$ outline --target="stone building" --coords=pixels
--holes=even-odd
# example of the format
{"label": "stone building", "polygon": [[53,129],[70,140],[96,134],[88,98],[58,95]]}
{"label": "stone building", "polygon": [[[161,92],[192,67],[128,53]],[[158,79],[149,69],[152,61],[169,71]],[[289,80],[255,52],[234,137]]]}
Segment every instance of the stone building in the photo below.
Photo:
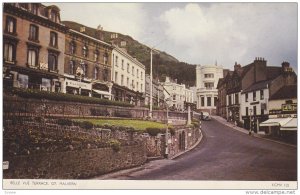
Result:
{"label": "stone building", "polygon": [[187,88],[186,87],[184,84],[177,84],[177,81],[170,81],[172,80],[168,77],[166,77],[166,79],[164,83],[163,84],[165,90],[164,91],[165,99],[169,99],[169,101],[167,101],[168,106],[172,108],[173,110],[177,110],[181,111],[185,110],[185,102],[189,103],[193,103],[194,102],[193,97],[193,91]]}
{"label": "stone building", "polygon": [[102,98],[111,99],[112,84],[111,79],[111,63],[112,45],[101,40],[102,38],[101,33],[99,29],[97,29],[95,35],[90,35],[86,33],[84,25],[78,29],[69,29],[66,34],[65,45],[64,79],[62,81],[62,88],[64,93],[75,94],[79,94],[85,96],[90,96]]}
{"label": "stone building", "polygon": [[[163,86],[159,81],[158,79],[153,79],[152,84],[152,99],[153,105],[158,107],[160,106],[164,106],[164,90]],[[150,75],[146,74],[145,98],[145,105],[150,105]]]}
{"label": "stone building", "polygon": [[135,105],[139,106],[144,104],[145,82],[145,66],[136,59],[131,56],[124,50],[118,46],[114,46],[112,52],[112,71],[111,78],[113,82],[112,91],[113,100],[119,101],[123,101],[131,103]]}
{"label": "stone building", "polygon": [[26,88],[56,92],[61,91],[61,85],[59,81],[64,73],[64,63],[65,35],[67,28],[60,22],[60,9],[56,6],[46,6],[40,3],[3,3],[3,73],[5,87],[13,87]]}
{"label": "stone building", "polygon": [[227,84],[233,72],[234,71],[229,71],[228,69],[224,69],[223,72],[224,78],[220,78],[217,85],[218,93],[218,98],[216,111],[218,113],[216,114],[226,119],[227,117],[226,97],[227,91]]}
{"label": "stone building", "polygon": [[197,109],[202,111],[206,111],[210,113],[215,113],[218,99],[218,94],[217,85],[220,78],[223,78],[223,70],[222,66],[215,64],[217,65],[207,65],[203,66],[199,65],[196,68],[196,76],[197,98]]}

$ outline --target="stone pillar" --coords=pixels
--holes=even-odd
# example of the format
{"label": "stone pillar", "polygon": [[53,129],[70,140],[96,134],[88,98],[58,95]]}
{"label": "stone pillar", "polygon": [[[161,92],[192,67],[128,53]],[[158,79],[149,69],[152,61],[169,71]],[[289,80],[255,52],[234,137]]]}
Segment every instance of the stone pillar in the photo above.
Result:
{"label": "stone pillar", "polygon": [[188,105],[188,116],[187,125],[190,125],[191,123],[191,112],[190,105]]}
{"label": "stone pillar", "polygon": [[112,89],[113,83],[109,82],[107,85],[107,86],[109,89],[109,93],[110,95],[109,100],[112,100]]}

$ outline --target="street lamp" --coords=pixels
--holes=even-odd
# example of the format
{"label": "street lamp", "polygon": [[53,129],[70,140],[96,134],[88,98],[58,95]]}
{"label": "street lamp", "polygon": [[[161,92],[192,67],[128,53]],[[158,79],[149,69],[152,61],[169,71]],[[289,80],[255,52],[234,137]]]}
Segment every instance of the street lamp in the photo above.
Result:
{"label": "street lamp", "polygon": [[252,109],[251,108],[249,109],[250,113],[250,124],[249,135],[253,134],[252,133]]}
{"label": "street lamp", "polygon": [[153,103],[153,96],[152,98],[153,94],[153,76],[152,72],[153,60],[152,61],[153,51],[154,51],[158,53],[159,53],[159,51],[155,49],[154,48],[153,46],[150,50],[150,106],[149,117],[152,118],[152,113],[153,107],[152,109]]}
{"label": "street lamp", "polygon": [[168,103],[170,100],[170,98],[168,98],[165,100],[166,110],[166,116],[167,114],[166,118],[166,122],[167,120],[166,125],[165,140],[165,158],[168,158],[169,151],[168,148],[168,130],[169,118],[168,107]]}

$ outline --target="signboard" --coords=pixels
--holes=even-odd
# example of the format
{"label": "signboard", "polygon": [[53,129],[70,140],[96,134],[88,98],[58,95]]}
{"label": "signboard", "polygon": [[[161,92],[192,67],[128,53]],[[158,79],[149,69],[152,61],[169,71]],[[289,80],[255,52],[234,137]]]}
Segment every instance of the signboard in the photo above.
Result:
{"label": "signboard", "polygon": [[77,88],[86,89],[90,90],[92,89],[92,85],[90,83],[86,83],[77,81],[71,80],[66,79],[65,82],[66,82],[66,86]]}
{"label": "signboard", "polygon": [[284,112],[289,111],[293,111],[297,112],[297,104],[282,104],[282,111]]}
{"label": "signboard", "polygon": [[9,161],[3,161],[3,170],[5,170],[9,168]]}

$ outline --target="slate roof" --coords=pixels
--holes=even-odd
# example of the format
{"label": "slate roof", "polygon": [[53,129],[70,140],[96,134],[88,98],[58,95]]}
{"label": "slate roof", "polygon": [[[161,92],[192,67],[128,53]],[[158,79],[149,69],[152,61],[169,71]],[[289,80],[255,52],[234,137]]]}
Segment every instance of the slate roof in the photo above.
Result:
{"label": "slate roof", "polygon": [[254,91],[262,89],[266,89],[268,84],[272,81],[270,80],[266,80],[268,81],[262,81],[255,83],[243,91],[242,93],[245,93]]}
{"label": "slate roof", "polygon": [[286,85],[288,86],[284,86],[281,88],[274,94],[269,98],[270,100],[287,99],[297,98],[297,85]]}

